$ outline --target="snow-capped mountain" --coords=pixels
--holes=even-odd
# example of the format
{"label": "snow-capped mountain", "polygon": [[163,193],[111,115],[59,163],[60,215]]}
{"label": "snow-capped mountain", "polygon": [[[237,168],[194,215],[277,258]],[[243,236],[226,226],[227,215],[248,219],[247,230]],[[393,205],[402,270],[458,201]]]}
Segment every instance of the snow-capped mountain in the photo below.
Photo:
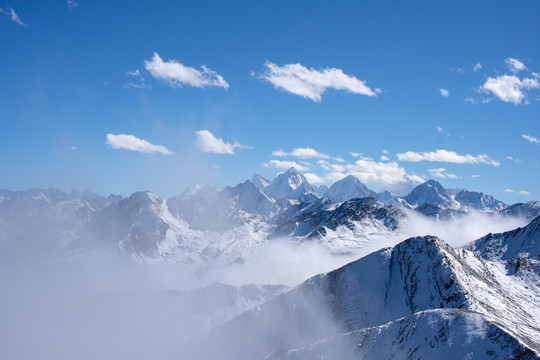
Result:
{"label": "snow-capped mountain", "polygon": [[256,214],[261,216],[266,219],[270,218],[278,212],[278,206],[276,205],[274,200],[269,197],[258,187],[251,181],[246,181],[234,187],[226,187],[223,191],[224,195],[228,198],[235,208],[243,210],[250,214]]}
{"label": "snow-capped mountain", "polygon": [[278,359],[301,360],[338,359],[342,360],[365,359],[391,359],[395,358],[414,359],[538,359],[537,355],[495,323],[488,320],[480,314],[460,309],[439,309],[423,311],[380,325],[330,337],[297,349],[289,350]]}
{"label": "snow-capped mountain", "polygon": [[489,234],[475,241],[466,248],[479,254],[484,258],[491,260],[510,260],[518,258],[535,259],[540,259],[540,216],[531,221],[527,226],[503,233],[493,234]]}
{"label": "snow-capped mountain", "polygon": [[303,239],[316,239],[335,250],[343,250],[349,247],[356,247],[361,242],[374,233],[389,233],[397,229],[400,221],[405,215],[397,209],[385,205],[372,198],[357,198],[337,204],[326,198],[321,199],[312,203],[302,203],[291,206],[277,217],[274,223],[275,227],[269,237],[291,237]]}
{"label": "snow-capped mountain", "polygon": [[404,198],[407,203],[413,206],[420,206],[424,204],[437,205],[447,209],[457,209],[461,206],[454,198],[454,196],[449,192],[438,182],[434,180],[431,180],[419,185],[412,190],[411,193]]}
{"label": "snow-capped mountain", "polygon": [[257,172],[256,172],[250,180],[251,182],[261,189],[263,189],[272,183],[267,179]]}
{"label": "snow-capped mountain", "polygon": [[86,223],[98,212],[121,199],[121,197],[115,196],[103,197],[87,191],[73,191],[69,193],[65,193],[57,189],[52,188],[48,189],[33,189],[13,192],[4,190],[0,193],[0,250],[1,248],[0,261],[17,261],[17,257],[30,254],[38,256],[57,252],[67,248],[81,236],[81,232]]}
{"label": "snow-capped mountain", "polygon": [[465,207],[483,211],[499,211],[504,209],[508,206],[506,204],[496,199],[492,195],[487,195],[481,192],[462,190],[455,194],[454,200],[460,203],[461,207]]}
{"label": "snow-capped mountain", "polygon": [[[220,358],[317,359],[326,354],[331,359],[352,359],[386,353],[389,357],[426,359],[437,358],[453,358],[457,353],[477,359],[486,356],[493,358],[538,358],[540,349],[540,331],[537,326],[540,319],[540,295],[523,282],[507,275],[504,269],[466,250],[454,249],[437,237],[428,236],[408,239],[394,247],[378,251],[334,271],[311,278],[295,288],[220,326],[198,340],[193,346],[198,353],[211,358],[217,354],[208,348],[202,348],[202,344],[215,343],[231,344],[220,354]],[[241,345],[234,341],[242,338]]]}
{"label": "snow-capped mountain", "polygon": [[303,175],[294,167],[276,177],[264,190],[267,195],[275,199],[286,198],[307,200],[319,198],[310,184]]}
{"label": "snow-capped mountain", "polygon": [[503,214],[511,216],[520,217],[530,220],[540,215],[540,201],[532,201],[525,203],[519,203],[512,205],[501,211]]}
{"label": "snow-capped mountain", "polygon": [[319,197],[323,197],[326,191],[329,189],[328,186],[324,185],[312,185],[313,188],[316,193]]}
{"label": "snow-capped mountain", "polygon": [[323,196],[335,202],[341,202],[356,198],[374,197],[375,193],[367,188],[367,186],[360,181],[355,175],[350,175],[336,182],[325,192]]}
{"label": "snow-capped mountain", "polygon": [[150,258],[176,256],[181,256],[177,260],[184,263],[189,263],[197,260],[191,258],[190,246],[192,241],[202,237],[202,232],[190,229],[187,223],[174,217],[170,212],[164,199],[148,191],[134,193],[128,198],[111,205],[95,215],[87,226],[87,236],[102,243],[117,247],[139,258]]}

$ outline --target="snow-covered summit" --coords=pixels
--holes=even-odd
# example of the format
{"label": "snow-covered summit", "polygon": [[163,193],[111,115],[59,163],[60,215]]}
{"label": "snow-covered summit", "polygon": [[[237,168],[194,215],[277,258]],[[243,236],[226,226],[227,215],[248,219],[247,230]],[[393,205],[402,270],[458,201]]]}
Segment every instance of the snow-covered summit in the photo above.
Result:
{"label": "snow-covered summit", "polygon": [[461,207],[465,207],[478,210],[485,211],[499,211],[504,209],[508,206],[506,204],[490,195],[485,194],[481,192],[474,191],[460,190],[455,196],[455,200],[460,203]]}
{"label": "snow-covered summit", "polygon": [[449,209],[456,209],[460,207],[460,204],[455,200],[453,195],[449,192],[438,182],[434,180],[430,180],[416,187],[404,198],[411,206],[419,206],[424,204],[439,205]]}
{"label": "snow-covered summit", "polygon": [[367,188],[367,186],[360,181],[355,175],[350,175],[336,182],[325,192],[323,196],[330,199],[335,202],[341,202],[349,200],[355,198],[362,198],[375,195],[375,193]]}
{"label": "snow-covered summit", "polygon": [[250,180],[251,182],[261,189],[263,189],[272,183],[267,179],[257,172],[256,172],[252,177]]}
{"label": "snow-covered summit", "polygon": [[538,216],[527,225],[507,232],[495,234],[489,234],[469,244],[466,248],[470,250],[478,253],[483,257],[490,260],[509,260],[519,258],[535,259],[540,260],[540,216]]}
{"label": "snow-covered summit", "polygon": [[293,167],[278,176],[264,190],[266,194],[275,199],[288,198],[296,199],[305,196],[310,196],[318,197],[310,184],[300,171]]}

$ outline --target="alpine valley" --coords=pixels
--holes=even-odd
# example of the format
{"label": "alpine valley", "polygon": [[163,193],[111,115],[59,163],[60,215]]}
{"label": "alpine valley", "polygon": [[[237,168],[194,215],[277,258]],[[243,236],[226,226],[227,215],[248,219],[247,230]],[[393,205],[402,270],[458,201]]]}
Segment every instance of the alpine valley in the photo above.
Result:
{"label": "alpine valley", "polygon": [[[0,333],[9,334],[1,341],[0,358],[58,358],[56,350],[61,346],[67,358],[115,358],[115,353],[132,358],[219,359],[540,359],[540,201],[508,205],[482,192],[446,189],[434,179],[417,186],[403,197],[386,191],[376,193],[351,174],[328,187],[314,187],[293,167],[270,181],[257,174],[235,187],[194,187],[166,200],[146,190],[124,197],[112,195],[105,197],[86,191],[64,192],[56,189],[0,190],[0,266],[6,295],[2,301]],[[154,287],[89,290],[84,281],[113,282],[114,274],[104,256],[131,275],[120,277],[138,283],[153,282],[152,274],[164,271],[176,280]],[[32,348],[15,348],[8,341],[22,336],[41,340]],[[68,280],[51,280],[58,269],[76,269]],[[98,343],[81,353],[81,345],[90,333]],[[229,272],[246,275],[234,284],[224,284]],[[281,272],[285,276],[272,278],[266,275]],[[40,281],[28,280],[38,271]],[[176,274],[192,282],[177,281]]]}

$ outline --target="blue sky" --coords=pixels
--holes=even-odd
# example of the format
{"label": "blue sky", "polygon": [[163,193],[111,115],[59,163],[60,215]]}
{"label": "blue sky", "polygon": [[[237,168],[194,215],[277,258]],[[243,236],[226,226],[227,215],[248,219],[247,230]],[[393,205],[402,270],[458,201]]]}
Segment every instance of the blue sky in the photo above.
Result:
{"label": "blue sky", "polygon": [[0,187],[14,190],[41,187],[88,189],[102,194],[115,193],[126,195],[145,188],[165,197],[180,194],[187,185],[233,185],[250,177],[256,170],[270,179],[291,164],[299,165],[312,181],[329,184],[347,174],[355,174],[371,188],[402,191],[416,182],[435,177],[446,187],[485,191],[508,203],[539,199],[540,107],[540,58],[538,18],[540,4],[536,1],[508,2],[321,2],[314,1],[198,2],[58,1],[0,1],[0,29],[3,41],[0,62],[0,156],[1,164]]}

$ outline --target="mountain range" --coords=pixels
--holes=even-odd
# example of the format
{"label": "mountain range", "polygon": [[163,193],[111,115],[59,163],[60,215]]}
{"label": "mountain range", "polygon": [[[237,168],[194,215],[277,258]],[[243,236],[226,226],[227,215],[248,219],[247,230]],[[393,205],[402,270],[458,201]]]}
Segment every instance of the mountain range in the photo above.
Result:
{"label": "mountain range", "polygon": [[0,247],[3,251],[2,262],[26,256],[49,257],[63,252],[76,253],[94,248],[116,248],[141,261],[163,261],[187,264],[204,263],[218,259],[226,263],[247,258],[260,245],[277,238],[286,238],[298,241],[317,241],[338,252],[346,252],[366,242],[375,234],[385,236],[399,232],[402,221],[408,218],[412,212],[436,219],[445,219],[462,216],[472,211],[531,219],[540,214],[540,201],[509,206],[487,194],[463,190],[451,192],[433,179],[421,184],[403,198],[388,192],[376,193],[351,175],[337,181],[320,196],[300,172],[292,168],[270,181],[256,173],[251,179],[232,187],[195,187],[186,189],[183,194],[165,200],[148,191],[135,193],[127,198],[112,195],[104,197],[85,191],[63,192],[57,189],[35,189],[13,192],[5,190],[0,191]]}
{"label": "mountain range", "polygon": [[[216,284],[188,290],[167,290],[152,307],[156,315],[174,324],[175,334],[166,335],[179,357],[206,359],[369,359],[385,358],[430,359],[540,359],[540,201],[507,205],[489,195],[461,189],[449,191],[433,179],[421,184],[405,196],[371,191],[354,176],[346,177],[326,189],[313,187],[300,172],[293,168],[268,181],[259,174],[240,184],[221,189],[207,186],[186,189],[181,195],[164,200],[150,191],[137,192],[126,198],[112,195],[104,197],[85,191],[63,192],[57,189],[17,191],[0,190],[0,265],[72,263],[84,255],[104,251],[126,256],[137,264],[172,264],[180,274],[187,267],[221,270],[230,265],[242,270],[245,262],[254,259],[257,249],[283,239],[293,244],[319,243],[332,254],[349,254],[358,247],[385,239],[401,238],[388,247],[375,245],[376,250],[334,270],[316,275],[291,288],[279,285],[232,285]],[[520,218],[526,225],[506,232],[490,233],[460,247],[454,247],[438,236],[429,235],[400,238],[405,224],[421,219],[449,224],[446,220],[464,217],[473,212],[501,219]],[[139,295],[128,293],[105,293],[89,307],[98,327],[107,323],[109,314],[120,312],[126,319],[134,315],[127,304]],[[121,326],[110,330],[122,334]]]}
{"label": "mountain range", "polygon": [[[540,231],[538,217],[525,227],[499,234],[490,234],[462,248],[455,249],[439,238],[431,236],[410,238],[393,247],[380,250],[333,271],[315,276],[286,292],[198,337],[194,343],[190,343],[188,351],[195,352],[205,358],[219,357],[223,359],[246,358],[285,359],[361,359],[370,358],[455,359],[538,359],[540,348],[540,272],[538,267]],[[516,266],[528,267],[526,272],[516,273]],[[204,347],[208,344],[230,344],[224,347]],[[242,343],[234,340],[241,337]]]}

